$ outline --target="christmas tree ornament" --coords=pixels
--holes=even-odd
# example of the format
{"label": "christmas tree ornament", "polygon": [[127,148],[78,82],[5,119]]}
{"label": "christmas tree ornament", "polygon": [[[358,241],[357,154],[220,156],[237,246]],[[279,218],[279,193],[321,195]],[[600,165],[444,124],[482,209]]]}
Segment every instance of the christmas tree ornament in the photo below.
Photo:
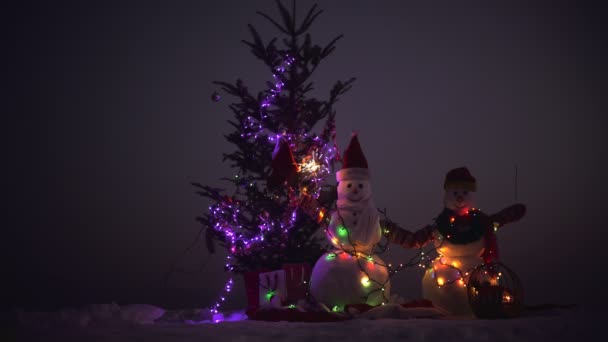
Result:
{"label": "christmas tree ornament", "polygon": [[497,228],[506,224],[517,221],[525,215],[526,207],[522,204],[515,204],[493,215],[488,215],[474,207],[474,194],[477,189],[477,182],[466,167],[451,169],[446,175],[444,182],[444,209],[436,218],[434,224],[422,228],[413,233],[397,226],[392,226],[387,234],[389,241],[407,248],[421,248],[433,241],[438,256],[430,262],[430,265],[425,272],[422,281],[423,297],[433,302],[434,305],[454,315],[470,316],[474,315],[467,290],[471,274],[479,265],[489,265],[498,261],[499,257],[496,235]]}
{"label": "christmas tree ornament", "polygon": [[310,291],[314,299],[331,308],[342,308],[346,305],[366,303],[372,305],[383,304],[390,294],[389,270],[378,256],[373,254],[373,247],[382,239],[382,229],[380,228],[378,212],[372,200],[372,191],[367,161],[360,146],[358,136],[354,133],[348,147],[344,152],[342,169],[335,174],[338,182],[336,208],[332,213],[326,232],[328,239],[335,249],[323,255],[315,265],[312,272]]}
{"label": "christmas tree ornament", "polygon": [[219,102],[221,98],[220,94],[216,91],[214,91],[211,96],[212,101],[215,102]]}

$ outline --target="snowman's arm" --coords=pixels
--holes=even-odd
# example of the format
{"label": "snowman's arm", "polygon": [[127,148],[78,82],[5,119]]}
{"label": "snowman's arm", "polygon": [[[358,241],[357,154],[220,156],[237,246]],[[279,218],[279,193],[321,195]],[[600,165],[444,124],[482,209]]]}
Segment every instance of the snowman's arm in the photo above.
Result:
{"label": "snowman's arm", "polygon": [[303,194],[300,198],[298,204],[303,212],[307,215],[313,219],[322,226],[326,226],[329,224],[330,216],[328,212],[328,209],[320,205],[320,204],[316,199],[309,195]]}
{"label": "snowman's arm", "polygon": [[495,224],[495,227],[502,226],[519,220],[525,215],[526,211],[526,206],[522,204],[514,204],[504,209],[499,212],[492,215],[490,217],[491,222]]}
{"label": "snowman's arm", "polygon": [[405,248],[419,248],[424,246],[433,240],[434,227],[430,225],[420,229],[415,232],[411,232],[398,226],[397,224],[390,222],[386,222],[385,227],[385,234],[389,242],[397,244]]}

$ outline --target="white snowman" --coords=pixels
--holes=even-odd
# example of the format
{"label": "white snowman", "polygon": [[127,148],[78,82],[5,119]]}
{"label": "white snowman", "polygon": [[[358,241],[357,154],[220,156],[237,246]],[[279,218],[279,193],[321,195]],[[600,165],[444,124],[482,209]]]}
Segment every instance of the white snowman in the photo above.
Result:
{"label": "white snowman", "polygon": [[519,220],[525,213],[526,207],[521,204],[516,204],[506,208],[496,214],[489,216],[475,208],[473,195],[476,190],[476,181],[465,166],[448,171],[444,184],[444,210],[439,214],[434,223],[413,233],[398,227],[391,227],[388,237],[389,241],[399,244],[407,248],[422,247],[433,241],[438,254],[424,274],[422,282],[423,297],[431,301],[436,306],[445,310],[454,316],[473,316],[469,303],[466,286],[471,271],[480,265],[498,260],[498,249],[496,241],[495,230],[500,226]]}
{"label": "white snowman", "polygon": [[365,303],[371,305],[381,305],[390,295],[389,273],[385,263],[376,255],[372,254],[374,246],[381,240],[382,236],[378,212],[372,200],[372,192],[367,162],[360,146],[357,136],[354,134],[343,156],[343,168],[336,173],[338,183],[336,208],[331,214],[331,218],[326,231],[327,237],[335,249],[323,255],[316,263],[312,271],[310,283],[310,292],[315,300],[335,310],[343,309],[345,305]]}

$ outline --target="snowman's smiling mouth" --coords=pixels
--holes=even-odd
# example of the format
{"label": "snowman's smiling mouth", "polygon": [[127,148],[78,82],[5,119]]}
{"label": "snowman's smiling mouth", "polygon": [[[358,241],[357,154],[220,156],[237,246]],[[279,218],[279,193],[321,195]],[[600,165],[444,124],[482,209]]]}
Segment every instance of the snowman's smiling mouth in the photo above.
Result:
{"label": "snowman's smiling mouth", "polygon": [[353,202],[358,202],[362,200],[362,197],[357,195],[358,196],[347,196],[348,199]]}

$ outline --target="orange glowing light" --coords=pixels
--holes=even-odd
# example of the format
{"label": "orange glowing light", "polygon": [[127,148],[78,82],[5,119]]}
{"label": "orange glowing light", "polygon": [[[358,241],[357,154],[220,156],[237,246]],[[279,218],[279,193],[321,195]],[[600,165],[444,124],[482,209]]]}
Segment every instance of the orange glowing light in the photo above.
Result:
{"label": "orange glowing light", "polygon": [[511,303],[513,300],[512,296],[506,291],[503,293],[503,297],[502,299],[503,303]]}
{"label": "orange glowing light", "polygon": [[437,283],[439,286],[443,286],[445,283],[445,282],[444,278],[440,277],[437,278]]}
{"label": "orange glowing light", "polygon": [[453,261],[452,264],[453,267],[458,268],[459,266],[459,265],[458,261]]}
{"label": "orange glowing light", "polygon": [[455,222],[455,218],[453,217],[450,218],[450,223],[454,223]]}
{"label": "orange glowing light", "polygon": [[325,215],[325,213],[323,209],[321,209],[318,214],[318,222],[322,221]]}
{"label": "orange glowing light", "polygon": [[339,241],[338,240],[336,237],[332,237],[331,239],[332,243],[337,244],[338,244]]}

